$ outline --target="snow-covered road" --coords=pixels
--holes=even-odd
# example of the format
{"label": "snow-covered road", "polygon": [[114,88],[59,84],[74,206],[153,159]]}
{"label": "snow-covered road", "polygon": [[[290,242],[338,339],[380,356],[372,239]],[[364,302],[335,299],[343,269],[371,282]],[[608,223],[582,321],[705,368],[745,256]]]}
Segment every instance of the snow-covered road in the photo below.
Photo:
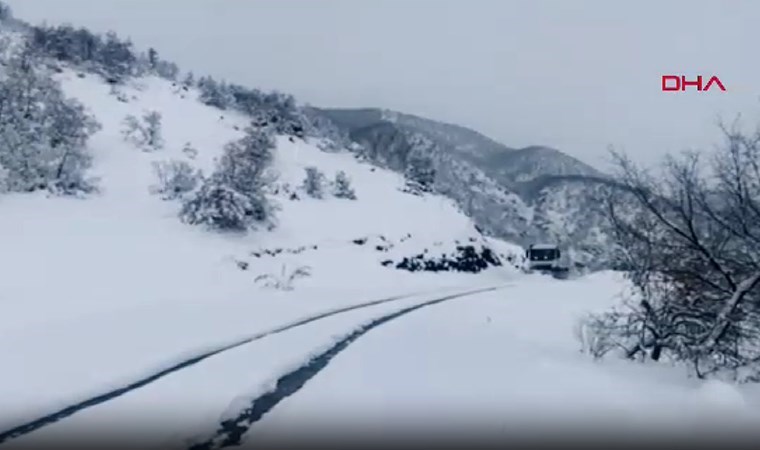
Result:
{"label": "snow-covered road", "polygon": [[724,383],[689,380],[682,369],[612,360],[597,362],[580,353],[573,335],[575,320],[590,310],[609,308],[611,300],[609,285],[620,282],[607,273],[569,281],[527,276],[492,291],[418,295],[325,317],[232,349],[107,402],[81,411],[12,441],[8,444],[35,445],[75,440],[122,439],[145,447],[218,448],[297,436],[293,434],[332,437],[372,433],[398,436],[407,433],[527,433],[541,427],[543,436],[554,426],[561,430],[636,430],[704,429],[705,424],[741,426],[758,422],[760,408],[750,395]]}
{"label": "snow-covered road", "polygon": [[[212,435],[220,417],[239,413],[251,399],[272,389],[281,375],[297,369],[352,332],[377,318],[425,305],[450,299],[466,297],[476,293],[503,287],[499,286],[471,289],[446,289],[431,293],[420,293],[375,301],[330,311],[260,333],[244,342],[236,343],[212,355],[205,353],[200,356],[215,356],[198,364],[194,361],[159,377],[151,376],[148,382],[127,390],[117,389],[108,394],[83,401],[0,434],[14,446],[66,440],[74,436],[96,439],[107,434],[111,440],[115,434],[133,440],[138,435],[148,443],[164,446],[170,444],[182,445],[194,436]],[[93,436],[93,430],[98,430],[97,436]]]}
{"label": "snow-covered road", "polygon": [[760,419],[758,396],[745,396],[732,385],[688,379],[682,370],[665,366],[658,367],[620,360],[595,361],[579,352],[578,342],[572,338],[572,318],[582,314],[583,307],[603,306],[603,295],[588,289],[601,279],[552,282],[536,278],[502,291],[477,294],[462,302],[448,302],[390,322],[364,337],[338,356],[296,395],[283,400],[276,409],[251,426],[241,441],[248,444],[291,437],[294,427],[307,436],[341,437],[430,435],[453,437],[467,435],[551,437],[551,433],[625,433],[632,437],[654,432],[714,433],[750,429]]}

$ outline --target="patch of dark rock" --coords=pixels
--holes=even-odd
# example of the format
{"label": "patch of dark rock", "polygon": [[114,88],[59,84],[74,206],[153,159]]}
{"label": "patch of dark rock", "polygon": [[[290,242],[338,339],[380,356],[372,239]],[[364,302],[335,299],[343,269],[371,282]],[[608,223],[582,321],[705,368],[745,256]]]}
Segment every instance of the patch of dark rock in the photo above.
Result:
{"label": "patch of dark rock", "polygon": [[428,257],[425,253],[410,257],[406,257],[396,264],[395,268],[412,272],[428,271],[431,272],[437,272],[450,271],[472,273],[478,273],[492,266],[501,266],[502,264],[500,260],[489,247],[481,247],[479,251],[473,246],[463,246],[459,245],[456,249],[455,253],[438,257]]}

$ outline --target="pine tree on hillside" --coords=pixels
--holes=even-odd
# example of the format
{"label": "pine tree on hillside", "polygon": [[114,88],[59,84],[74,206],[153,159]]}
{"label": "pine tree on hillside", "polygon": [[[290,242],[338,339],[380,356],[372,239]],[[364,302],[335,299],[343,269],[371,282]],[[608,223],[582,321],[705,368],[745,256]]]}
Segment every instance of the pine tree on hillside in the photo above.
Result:
{"label": "pine tree on hillside", "polygon": [[344,171],[338,171],[335,177],[334,184],[334,197],[354,200],[356,199],[356,195],[351,185],[350,180]]}

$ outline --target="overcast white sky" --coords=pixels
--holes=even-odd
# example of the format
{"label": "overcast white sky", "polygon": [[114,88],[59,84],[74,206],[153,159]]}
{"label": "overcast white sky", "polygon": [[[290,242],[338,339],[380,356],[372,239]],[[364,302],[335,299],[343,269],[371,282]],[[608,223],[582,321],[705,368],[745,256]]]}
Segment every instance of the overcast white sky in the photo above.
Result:
{"label": "overcast white sky", "polygon": [[[70,23],[102,31],[112,29],[131,38],[140,47],[155,46],[164,57],[175,61],[183,68],[212,74],[255,87],[280,89],[314,105],[350,107],[371,106],[389,108],[472,127],[510,146],[550,145],[595,165],[603,164],[608,145],[613,145],[648,163],[667,151],[712,146],[719,138],[715,125],[718,116],[731,120],[740,112],[748,126],[760,119],[760,58],[756,49],[760,40],[760,0],[611,1],[607,0],[225,0],[5,0],[19,17],[31,22]],[[718,75],[729,91],[665,93],[660,90],[661,74]]]}

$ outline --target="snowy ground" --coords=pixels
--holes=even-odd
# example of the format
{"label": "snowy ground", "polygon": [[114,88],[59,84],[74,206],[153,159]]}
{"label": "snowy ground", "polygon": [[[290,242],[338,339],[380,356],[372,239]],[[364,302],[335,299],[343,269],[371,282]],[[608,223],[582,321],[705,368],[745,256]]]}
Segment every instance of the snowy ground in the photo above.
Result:
{"label": "snowy ground", "polygon": [[[562,281],[526,276],[516,277],[496,291],[470,295],[421,309],[381,325],[355,340],[292,395],[283,399],[242,435],[244,445],[284,437],[293,438],[293,430],[306,435],[355,437],[374,432],[394,436],[419,433],[489,433],[493,435],[539,431],[542,438],[553,431],[583,430],[644,432],[661,431],[745,430],[760,419],[760,396],[719,382],[703,382],[687,378],[683,369],[620,361],[595,362],[580,353],[573,337],[575,321],[587,312],[606,308],[613,304],[621,283],[617,274],[598,274],[581,279]],[[102,405],[84,411],[15,441],[15,445],[41,445],[87,435],[99,438],[92,430],[119,436],[149,448],[168,447],[185,448],[213,437],[223,421],[235,418],[259,396],[276,390],[276,379],[300,367],[370,320],[443,295],[428,294],[334,316],[237,348]]]}

